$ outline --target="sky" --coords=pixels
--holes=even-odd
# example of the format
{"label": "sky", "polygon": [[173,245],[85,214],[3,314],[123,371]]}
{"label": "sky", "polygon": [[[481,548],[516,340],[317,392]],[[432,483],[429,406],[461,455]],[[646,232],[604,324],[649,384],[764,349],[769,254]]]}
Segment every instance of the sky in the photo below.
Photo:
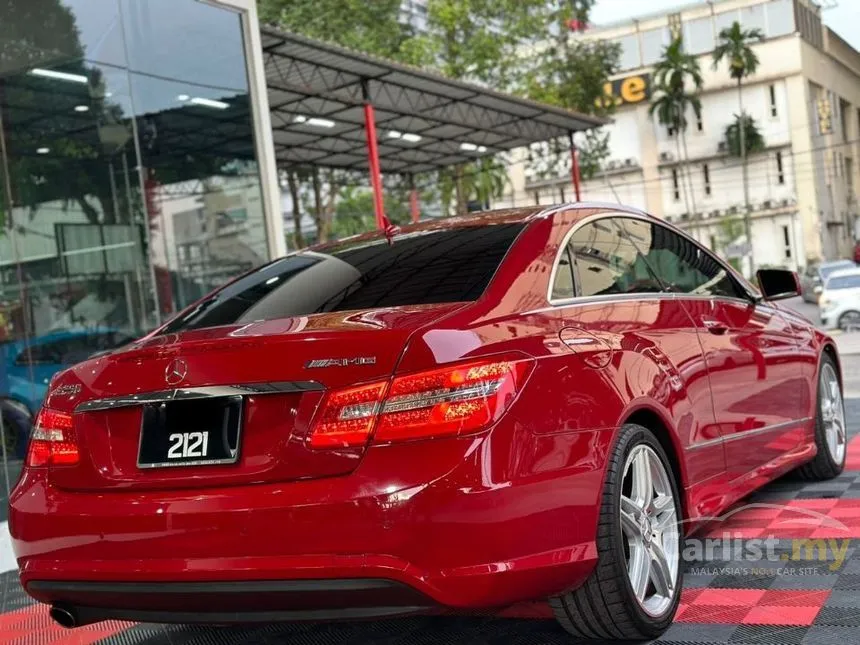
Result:
{"label": "sky", "polygon": [[[592,22],[597,26],[617,22],[622,19],[633,19],[644,15],[667,11],[687,5],[697,4],[696,0],[598,0],[591,14]],[[860,0],[826,0],[822,5],[834,7],[823,10],[822,14],[825,24],[847,41],[856,49],[860,51]],[[702,0],[700,4],[707,4]]]}

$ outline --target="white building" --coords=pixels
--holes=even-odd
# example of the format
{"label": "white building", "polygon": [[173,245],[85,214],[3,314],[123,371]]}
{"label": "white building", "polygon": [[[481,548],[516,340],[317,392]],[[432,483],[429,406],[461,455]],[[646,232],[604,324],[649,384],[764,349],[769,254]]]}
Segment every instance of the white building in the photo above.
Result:
{"label": "white building", "polygon": [[[622,45],[621,70],[607,88],[618,106],[608,127],[611,153],[602,171],[582,184],[582,199],[626,202],[684,226],[695,238],[721,251],[731,242],[743,242],[742,226],[724,224],[742,218],[744,202],[741,162],[726,151],[725,130],[739,112],[737,87],[724,62],[714,71],[711,57],[719,31],[738,20],[745,29],[759,28],[767,38],[752,46],[761,63],[756,73],[743,82],[743,109],[753,117],[765,140],[765,151],[750,156],[748,170],[755,264],[801,267],[812,261],[849,256],[856,235],[858,167],[860,156],[860,55],[834,32],[821,24],[820,9],[807,0],[725,0],[694,5],[679,11],[592,30],[581,37],[609,39]],[[704,79],[701,120],[689,113],[685,153],[676,136],[649,116],[652,67],[674,34],[683,33],[686,49],[698,56]],[[512,164],[512,192],[509,203],[552,203],[572,198],[568,156],[563,153],[554,173],[536,175],[537,159],[530,162],[524,151]]]}

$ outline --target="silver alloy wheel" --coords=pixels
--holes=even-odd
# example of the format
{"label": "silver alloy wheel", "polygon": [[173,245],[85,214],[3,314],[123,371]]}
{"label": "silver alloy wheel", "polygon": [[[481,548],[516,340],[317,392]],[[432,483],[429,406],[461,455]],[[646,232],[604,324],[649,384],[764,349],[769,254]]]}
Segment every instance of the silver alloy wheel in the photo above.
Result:
{"label": "silver alloy wheel", "polygon": [[827,446],[831,457],[837,465],[842,464],[845,455],[846,445],[846,429],[843,402],[839,380],[833,365],[826,361],[822,366],[820,380],[820,410]]}
{"label": "silver alloy wheel", "polygon": [[620,520],[626,548],[628,578],[637,600],[644,611],[653,617],[662,616],[670,606],[675,595],[679,574],[679,530],[676,506],[668,474],[656,452],[647,445],[642,444],[633,448],[627,458],[623,471]]}

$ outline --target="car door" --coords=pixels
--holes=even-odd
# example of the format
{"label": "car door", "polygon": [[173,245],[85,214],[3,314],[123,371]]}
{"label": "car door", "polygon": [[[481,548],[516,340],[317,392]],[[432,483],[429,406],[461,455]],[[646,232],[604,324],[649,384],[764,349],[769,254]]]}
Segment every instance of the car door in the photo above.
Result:
{"label": "car door", "polygon": [[[711,442],[719,437],[719,429],[715,422],[709,382],[695,325],[681,302],[665,290],[631,240],[631,235],[637,235],[637,227],[648,226],[648,220],[639,220],[613,215],[584,224],[577,228],[559,257],[552,298],[561,301],[573,298],[582,304],[564,311],[566,329],[586,329],[598,344],[594,352],[600,352],[600,347],[610,347],[621,366],[617,387],[632,399],[647,398],[665,405],[676,426],[682,447],[698,443],[711,445],[711,449],[689,454],[686,463],[689,484],[693,485],[725,472],[725,461],[722,446]],[[576,345],[576,352],[587,351],[589,345]],[[574,339],[583,342],[582,334],[573,333]]]}
{"label": "car door", "polygon": [[775,307],[754,300],[718,259],[689,239],[659,224],[654,224],[651,244],[644,256],[657,275],[684,304],[696,327],[707,365],[716,419],[725,445],[727,465],[730,475],[740,477],[779,457],[802,442],[801,404],[802,370],[798,347],[790,325]]}

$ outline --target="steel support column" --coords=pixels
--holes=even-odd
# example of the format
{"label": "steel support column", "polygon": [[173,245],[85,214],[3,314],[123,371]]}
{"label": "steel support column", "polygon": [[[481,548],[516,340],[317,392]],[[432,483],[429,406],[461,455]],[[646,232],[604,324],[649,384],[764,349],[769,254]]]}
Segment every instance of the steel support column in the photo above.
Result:
{"label": "steel support column", "polygon": [[381,178],[375,119],[375,111],[370,99],[367,82],[363,81],[362,86],[364,109],[365,129],[367,144],[369,170],[374,200],[375,221],[378,229],[385,229],[387,225],[387,219],[384,212],[384,202]]}
{"label": "steel support column", "polygon": [[575,197],[576,202],[581,201],[580,182],[580,171],[578,157],[578,153],[574,141],[573,132],[569,132],[568,134],[571,156],[571,174]]}

